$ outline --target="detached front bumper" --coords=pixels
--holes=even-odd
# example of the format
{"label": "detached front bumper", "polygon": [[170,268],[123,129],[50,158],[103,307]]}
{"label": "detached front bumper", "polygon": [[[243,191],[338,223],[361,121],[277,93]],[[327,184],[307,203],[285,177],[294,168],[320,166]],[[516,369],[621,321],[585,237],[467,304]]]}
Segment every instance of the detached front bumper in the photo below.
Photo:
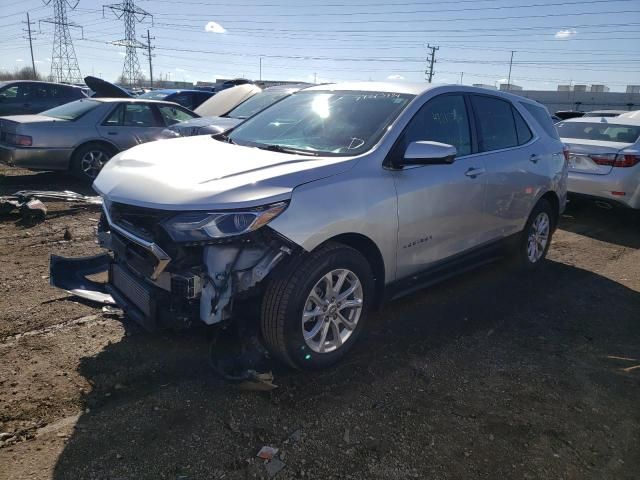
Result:
{"label": "detached front bumper", "polygon": [[0,144],[0,162],[12,166],[36,170],[68,170],[70,165],[70,160],[73,149],[36,148],[38,147],[20,147]]}

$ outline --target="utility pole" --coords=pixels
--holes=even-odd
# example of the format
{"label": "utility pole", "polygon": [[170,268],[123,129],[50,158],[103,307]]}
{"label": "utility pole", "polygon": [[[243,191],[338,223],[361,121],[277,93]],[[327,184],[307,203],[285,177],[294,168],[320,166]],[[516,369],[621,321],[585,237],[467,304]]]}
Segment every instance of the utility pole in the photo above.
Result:
{"label": "utility pole", "polygon": [[510,81],[511,77],[511,73],[512,69],[513,58],[515,51],[511,51],[511,56],[510,60],[508,77],[507,86],[507,90],[510,90],[511,86]]}
{"label": "utility pole", "polygon": [[45,5],[53,5],[54,13],[54,17],[39,22],[50,23],[55,25],[50,77],[57,82],[78,83],[82,82],[82,78],[78,64],[69,29],[69,27],[83,28],[78,25],[67,20],[67,6],[72,10],[77,7],[79,0],[74,3],[69,0],[42,0]]}
{"label": "utility pole", "polygon": [[27,17],[27,21],[26,21],[29,43],[32,63],[33,73],[33,80],[37,79],[37,75],[35,65],[32,43],[32,35],[31,26],[33,22],[30,22],[29,12],[26,13]]}
{"label": "utility pole", "polygon": [[461,72],[460,77],[460,84],[464,83],[463,82],[463,80],[464,72]]}
{"label": "utility pole", "polygon": [[436,63],[435,56],[435,52],[439,50],[438,46],[432,46],[428,43],[427,48],[431,51],[427,58],[428,68],[424,73],[429,76],[427,79],[430,84],[434,75],[434,64]]}
{"label": "utility pole", "polygon": [[317,84],[317,72],[314,72],[314,84]]}
{"label": "utility pole", "polygon": [[125,46],[126,52],[122,75],[124,82],[130,86],[136,86],[140,79],[140,66],[137,54],[137,49],[141,48],[146,49],[146,45],[136,39],[135,30],[135,26],[136,22],[142,22],[147,16],[151,17],[153,26],[153,15],[135,5],[134,0],[122,0],[122,2],[117,4],[103,5],[103,18],[105,8],[110,9],[118,19],[123,19],[125,27],[125,39],[112,42],[113,45]]}
{"label": "utility pole", "polygon": [[152,58],[153,56],[151,52],[153,47],[151,45],[151,40],[156,38],[154,37],[150,37],[150,33],[148,29],[147,30],[147,34],[146,38],[147,42],[146,46],[147,48],[147,54],[149,62],[150,83],[150,87],[153,88],[153,77]]}
{"label": "utility pole", "polygon": [[262,81],[262,57],[259,57],[259,80]]}

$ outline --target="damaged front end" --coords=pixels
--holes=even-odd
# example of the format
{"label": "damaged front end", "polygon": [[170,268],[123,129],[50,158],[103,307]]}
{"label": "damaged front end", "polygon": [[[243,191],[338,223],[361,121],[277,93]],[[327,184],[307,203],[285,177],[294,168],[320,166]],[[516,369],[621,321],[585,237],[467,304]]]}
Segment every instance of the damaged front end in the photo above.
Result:
{"label": "damaged front end", "polygon": [[[296,246],[266,225],[287,207],[286,203],[282,202],[259,208],[240,211],[206,212],[179,212],[146,208],[105,201],[97,233],[99,244],[110,252],[95,257],[67,258],[51,256],[50,281],[52,285],[92,301],[117,304],[133,319],[147,329],[188,327],[198,319],[208,325],[220,324],[232,318],[238,305],[259,295],[261,283],[274,268],[295,251]],[[109,277],[105,284],[87,278],[106,271]]]}

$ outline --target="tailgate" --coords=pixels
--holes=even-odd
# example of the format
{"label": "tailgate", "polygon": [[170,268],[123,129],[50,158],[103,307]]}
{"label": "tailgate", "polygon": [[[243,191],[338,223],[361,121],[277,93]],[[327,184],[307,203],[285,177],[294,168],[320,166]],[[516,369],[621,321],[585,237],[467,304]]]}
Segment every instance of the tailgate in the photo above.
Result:
{"label": "tailgate", "polygon": [[562,140],[569,149],[569,172],[573,172],[586,174],[605,175],[611,172],[613,161],[619,152],[630,145],[626,143],[585,140],[579,139],[563,139]]}

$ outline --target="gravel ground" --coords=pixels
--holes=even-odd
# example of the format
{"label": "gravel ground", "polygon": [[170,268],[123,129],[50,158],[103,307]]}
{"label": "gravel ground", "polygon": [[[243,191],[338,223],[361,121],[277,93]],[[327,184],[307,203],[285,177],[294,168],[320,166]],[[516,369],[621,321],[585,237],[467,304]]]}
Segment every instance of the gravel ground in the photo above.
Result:
{"label": "gravel ground", "polygon": [[[243,479],[247,478],[436,479],[640,479],[640,219],[626,211],[604,211],[588,205],[572,205],[562,219],[544,268],[522,277],[499,262],[389,304],[373,316],[368,333],[342,363],[328,371],[305,374],[276,368],[274,392],[245,392],[217,380],[207,365],[208,341],[202,330],[148,334],[115,313],[106,313],[48,286],[48,258],[51,253],[77,256],[98,253],[92,232],[100,213],[97,208],[51,202],[48,220],[35,226],[23,225],[16,215],[0,221],[0,479]],[[0,168],[0,195],[24,188],[69,189],[89,193],[87,187],[58,175]],[[280,449],[269,464],[255,456],[264,444]]]}

